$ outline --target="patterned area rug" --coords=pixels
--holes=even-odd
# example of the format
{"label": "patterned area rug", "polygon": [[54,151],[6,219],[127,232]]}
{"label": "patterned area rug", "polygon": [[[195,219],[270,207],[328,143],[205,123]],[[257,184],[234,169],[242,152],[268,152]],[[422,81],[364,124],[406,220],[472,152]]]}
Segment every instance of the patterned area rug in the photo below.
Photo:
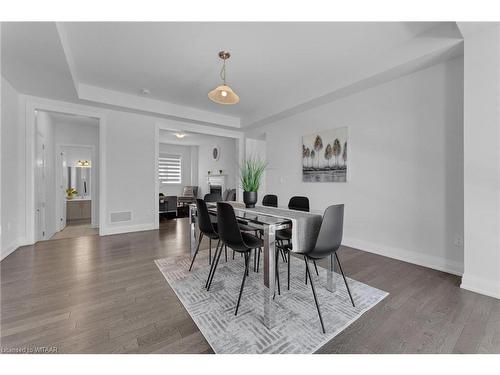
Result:
{"label": "patterned area rug", "polygon": [[320,276],[316,276],[312,263],[310,268],[312,272],[326,330],[326,335],[322,332],[310,285],[305,285],[305,265],[302,259],[292,257],[290,290],[286,290],[287,274],[287,265],[280,260],[281,296],[277,295],[275,299],[276,313],[276,326],[270,330],[265,327],[262,320],[263,310],[263,272],[253,273],[253,258],[250,262],[250,273],[246,280],[238,315],[233,316],[243,275],[244,259],[237,254],[233,261],[230,256],[227,263],[221,258],[210,291],[206,291],[204,287],[209,272],[208,259],[204,251],[199,253],[191,272],[187,272],[191,261],[188,257],[167,258],[154,261],[208,342],[216,353],[313,353],[333,338],[388,295],[388,293],[349,278],[348,281],[356,306],[352,307],[344,282],[339,274],[336,278],[336,293],[330,293],[325,289],[326,279],[326,270],[318,266]]}

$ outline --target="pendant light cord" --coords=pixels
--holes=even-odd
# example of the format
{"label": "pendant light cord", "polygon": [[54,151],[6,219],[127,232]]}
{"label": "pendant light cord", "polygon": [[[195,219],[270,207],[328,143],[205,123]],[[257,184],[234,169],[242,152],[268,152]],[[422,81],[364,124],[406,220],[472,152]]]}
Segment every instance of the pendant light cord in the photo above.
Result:
{"label": "pendant light cord", "polygon": [[226,59],[223,59],[223,66],[220,73],[220,76],[224,83],[225,86],[226,84],[226,67],[225,62],[226,64]]}

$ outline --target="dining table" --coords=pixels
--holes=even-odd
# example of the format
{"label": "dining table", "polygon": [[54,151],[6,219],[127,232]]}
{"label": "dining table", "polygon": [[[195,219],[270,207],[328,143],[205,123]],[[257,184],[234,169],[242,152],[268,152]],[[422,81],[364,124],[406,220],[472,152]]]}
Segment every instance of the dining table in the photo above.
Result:
{"label": "dining table", "polygon": [[[263,313],[262,319],[265,326],[271,330],[275,324],[275,312],[276,306],[274,301],[276,281],[275,272],[276,232],[280,230],[289,230],[291,234],[292,252],[299,253],[314,245],[321,225],[322,215],[318,212],[303,212],[280,207],[255,206],[251,208],[247,208],[239,202],[227,202],[233,205],[235,215],[238,221],[260,230],[263,241]],[[190,224],[189,235],[189,242],[191,258],[195,255],[198,235],[197,214],[196,204],[189,204],[189,220]],[[335,292],[336,284],[335,280],[338,268],[338,264],[332,255],[327,270],[326,289],[331,292]],[[217,215],[216,203],[207,203],[208,212],[212,215]]]}

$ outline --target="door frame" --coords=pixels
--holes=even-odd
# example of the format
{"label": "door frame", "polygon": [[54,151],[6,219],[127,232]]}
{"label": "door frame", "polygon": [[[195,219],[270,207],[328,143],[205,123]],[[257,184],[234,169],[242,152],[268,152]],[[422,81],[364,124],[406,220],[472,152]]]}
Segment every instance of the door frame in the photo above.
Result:
{"label": "door frame", "polygon": [[[47,202],[46,177],[46,166],[47,158],[45,146],[45,136],[37,131],[35,133],[35,160],[37,157],[40,150],[43,160],[43,167],[40,171],[39,166],[35,166],[35,182],[41,186],[35,191],[35,241],[41,241],[46,240],[45,236],[47,231],[46,202]],[[39,150],[39,139],[42,147]],[[43,195],[43,203],[39,200]]]}
{"label": "door frame", "polygon": [[106,225],[105,216],[106,198],[105,167],[106,163],[104,150],[106,142],[106,112],[97,110],[95,108],[76,104],[33,97],[26,97],[26,110],[25,114],[26,122],[26,155],[25,162],[26,170],[26,209],[25,213],[26,217],[26,244],[34,244],[36,241],[35,228],[35,218],[36,214],[35,201],[35,150],[36,142],[35,138],[36,126],[35,110],[91,117],[98,120],[99,134],[99,216],[99,236],[104,234]]}

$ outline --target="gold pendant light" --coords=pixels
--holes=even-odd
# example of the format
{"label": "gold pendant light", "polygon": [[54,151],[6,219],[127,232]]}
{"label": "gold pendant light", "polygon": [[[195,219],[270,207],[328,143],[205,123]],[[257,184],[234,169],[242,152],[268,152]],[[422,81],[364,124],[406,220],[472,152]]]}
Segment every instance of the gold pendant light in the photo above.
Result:
{"label": "gold pendant light", "polygon": [[239,102],[239,97],[226,83],[226,70],[225,68],[226,60],[230,58],[230,53],[226,51],[220,51],[219,56],[223,61],[223,65],[222,69],[220,73],[221,79],[223,80],[223,84],[218,86],[213,90],[208,93],[209,99],[219,104],[228,105],[235,104]]}

